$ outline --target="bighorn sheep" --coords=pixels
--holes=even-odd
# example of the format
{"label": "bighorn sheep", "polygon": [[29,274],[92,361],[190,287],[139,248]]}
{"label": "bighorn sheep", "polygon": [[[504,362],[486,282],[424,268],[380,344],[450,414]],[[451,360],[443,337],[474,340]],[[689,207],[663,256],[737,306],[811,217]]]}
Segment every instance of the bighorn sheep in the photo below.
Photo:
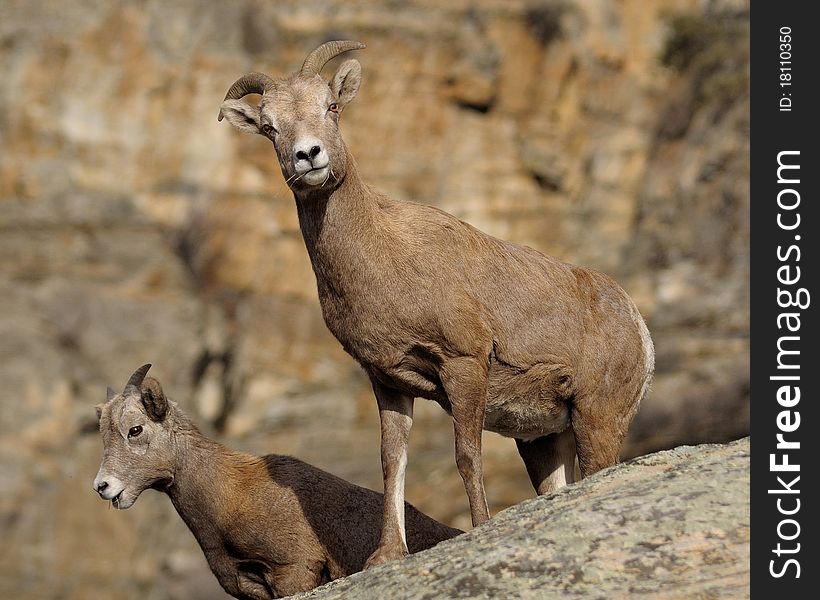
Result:
{"label": "bighorn sheep", "polygon": [[[108,390],[107,401],[96,408],[104,446],[101,466],[92,488],[119,509],[130,508],[144,489],[152,488],[165,492],[195,537],[220,585],[236,598],[261,599],[277,598],[308,590],[326,582],[361,570],[369,554],[377,547],[381,526],[383,495],[355,485],[291,457],[275,455],[259,457],[234,451],[204,436],[175,403],[166,398],[157,379],[144,377],[151,365],[144,365],[133,374],[120,395]],[[428,517],[407,504],[409,550],[418,551],[461,533]]]}
{"label": "bighorn sheep", "polygon": [[[616,463],[629,424],[648,389],[654,366],[654,350],[647,328],[633,301],[612,279],[598,272],[565,263],[526,247],[499,240],[433,207],[392,199],[363,182],[339,132],[339,116],[360,87],[361,67],[355,59],[346,60],[327,83],[319,75],[325,63],[345,51],[365,48],[361,42],[333,41],[314,49],[298,72],[278,80],[257,72],[243,76],[231,86],[219,111],[239,130],[263,135],[273,142],[283,174],[295,197],[301,229],[317,282],[320,303],[327,327],[370,376],[380,412],[382,462],[385,496],[383,530],[378,550],[369,558],[368,567],[407,553],[402,512],[408,437],[416,396],[434,400],[453,416],[456,462],[467,492],[474,526],[489,519],[483,484],[481,453],[482,428],[513,438],[539,495],[573,481],[576,452],[582,477]],[[263,95],[257,107],[239,99],[251,92]]]}

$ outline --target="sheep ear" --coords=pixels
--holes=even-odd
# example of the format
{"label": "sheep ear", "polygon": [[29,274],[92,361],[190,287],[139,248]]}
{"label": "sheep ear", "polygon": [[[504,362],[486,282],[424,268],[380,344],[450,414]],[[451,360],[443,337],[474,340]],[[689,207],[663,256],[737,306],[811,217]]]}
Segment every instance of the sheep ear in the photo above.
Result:
{"label": "sheep ear", "polygon": [[150,419],[157,422],[163,421],[166,416],[168,408],[168,403],[163,391],[159,383],[156,379],[148,377],[143,383],[140,389],[142,403]]}
{"label": "sheep ear", "polygon": [[347,104],[354,99],[359,89],[361,82],[361,64],[355,59],[350,59],[341,64],[329,84],[332,92],[338,99],[339,108],[341,109]]}
{"label": "sheep ear", "polygon": [[102,410],[104,405],[112,401],[116,394],[116,393],[111,387],[107,387],[106,392],[106,398],[105,403],[102,403],[95,406],[96,413],[98,421],[101,419]]}
{"label": "sheep ear", "polygon": [[252,106],[243,100],[229,99],[223,102],[221,106],[221,113],[227,118],[228,122],[238,129],[248,133],[261,133],[260,126],[260,121],[259,108]]}

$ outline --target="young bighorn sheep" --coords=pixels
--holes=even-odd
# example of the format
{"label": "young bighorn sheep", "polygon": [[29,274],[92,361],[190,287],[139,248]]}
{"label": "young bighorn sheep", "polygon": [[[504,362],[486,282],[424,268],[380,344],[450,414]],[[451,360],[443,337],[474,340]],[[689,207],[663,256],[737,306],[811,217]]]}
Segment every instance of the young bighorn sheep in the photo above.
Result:
{"label": "young bighorn sheep", "polygon": [[[234,451],[204,436],[175,403],[166,398],[157,379],[144,377],[151,365],[144,365],[133,374],[120,395],[108,389],[107,402],[96,407],[104,446],[101,466],[92,488],[119,509],[130,508],[144,489],[152,488],[165,492],[198,542],[213,573],[227,593],[242,599],[271,599],[306,591],[329,581],[361,570],[369,554],[376,548],[381,528],[383,495],[352,484],[294,458],[276,455],[259,457]],[[462,532],[437,522],[409,505],[405,505],[408,521],[408,543],[412,552],[425,549]]]}
{"label": "young bighorn sheep", "polygon": [[[474,526],[489,519],[483,484],[481,453],[482,428],[514,438],[536,492],[543,494],[573,480],[576,452],[582,477],[616,463],[629,424],[648,389],[655,362],[650,335],[634,303],[612,279],[598,272],[565,263],[526,247],[499,240],[433,207],[392,199],[363,182],[339,132],[339,116],[360,87],[361,67],[355,59],[345,61],[327,84],[318,73],[329,60],[345,51],[364,48],[360,42],[333,41],[314,49],[298,72],[279,80],[254,72],[237,79],[227,93],[219,114],[242,131],[261,134],[273,142],[283,174],[295,197],[301,229],[315,275],[323,314],[328,328],[370,376],[380,412],[382,461],[385,495],[383,528],[378,550],[369,558],[368,567],[401,556],[407,551],[402,513],[407,446],[415,396],[435,400],[453,417],[456,463],[467,491]],[[251,92],[263,95],[257,107],[239,99]]]}

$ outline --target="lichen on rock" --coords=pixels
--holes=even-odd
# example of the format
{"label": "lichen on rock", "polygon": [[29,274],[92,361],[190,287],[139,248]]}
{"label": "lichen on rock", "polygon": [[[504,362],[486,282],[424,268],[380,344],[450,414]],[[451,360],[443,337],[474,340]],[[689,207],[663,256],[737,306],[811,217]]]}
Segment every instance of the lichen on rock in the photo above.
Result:
{"label": "lichen on rock", "polygon": [[728,444],[682,447],[649,455],[610,468],[555,493],[520,503],[502,512],[477,529],[418,554],[335,582],[294,598],[302,600],[366,599],[499,598],[623,599],[648,598],[743,598],[749,596],[749,543],[750,537],[749,472],[750,459],[749,438]]}

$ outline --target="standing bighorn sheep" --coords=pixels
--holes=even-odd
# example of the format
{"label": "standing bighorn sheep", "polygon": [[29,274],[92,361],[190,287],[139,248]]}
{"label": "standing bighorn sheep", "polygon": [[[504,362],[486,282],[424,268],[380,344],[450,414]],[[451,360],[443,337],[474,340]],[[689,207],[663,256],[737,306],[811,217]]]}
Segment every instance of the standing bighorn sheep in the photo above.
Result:
{"label": "standing bighorn sheep", "polygon": [[[94,490],[120,510],[130,508],[144,489],[153,488],[166,493],[198,542],[210,567],[224,589],[237,598],[267,600],[306,591],[329,581],[361,570],[378,542],[381,526],[383,497],[289,456],[270,455],[259,457],[234,451],[204,436],[175,403],[166,398],[157,379],[145,378],[150,365],[144,365],[133,374],[120,395],[109,389],[106,402],[96,407],[104,446],[101,467],[93,483]],[[428,517],[407,504],[409,550],[418,551],[461,533]]]}
{"label": "standing bighorn sheep", "polygon": [[[339,115],[360,89],[361,65],[352,59],[342,63],[328,84],[319,75],[325,63],[345,51],[364,48],[364,43],[339,41],[323,44],[308,56],[299,72],[278,80],[256,72],[241,77],[229,89],[219,114],[242,131],[262,134],[273,142],[283,174],[295,197],[301,229],[315,275],[326,326],[370,376],[380,412],[385,500],[383,529],[378,550],[369,558],[368,567],[406,554],[403,505],[407,445],[415,396],[435,400],[453,417],[456,462],[467,492],[474,526],[489,519],[483,484],[481,453],[482,428],[514,438],[532,482],[539,495],[573,481],[576,452],[582,477],[616,463],[629,424],[650,384],[655,357],[649,333],[634,303],[612,279],[596,271],[567,264],[526,247],[499,240],[433,207],[392,199],[363,182],[339,132]],[[257,107],[239,99],[252,92],[263,95]]]}

